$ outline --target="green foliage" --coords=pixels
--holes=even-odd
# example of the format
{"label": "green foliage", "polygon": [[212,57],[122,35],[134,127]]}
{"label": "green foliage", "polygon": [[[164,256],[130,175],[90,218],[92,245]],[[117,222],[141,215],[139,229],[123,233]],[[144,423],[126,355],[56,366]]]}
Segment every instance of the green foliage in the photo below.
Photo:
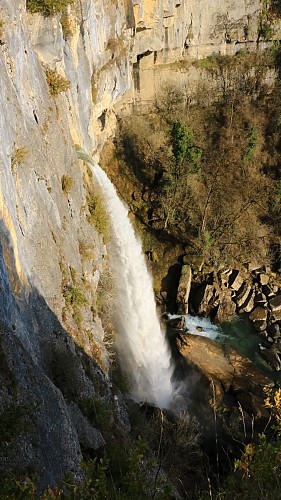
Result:
{"label": "green foliage", "polygon": [[73,35],[74,34],[74,30],[68,15],[67,14],[65,10],[62,13],[60,21],[63,33],[64,39],[66,40],[70,39]]}
{"label": "green foliage", "polygon": [[206,251],[210,250],[211,247],[214,243],[214,239],[208,230],[207,229],[203,231],[202,232],[203,247]]}
{"label": "green foliage", "polygon": [[73,286],[65,286],[63,290],[63,294],[66,304],[76,307],[80,307],[85,305],[88,304],[87,298],[85,296],[83,292],[82,292],[80,288]]}
{"label": "green foliage", "polygon": [[7,474],[3,477],[2,475],[0,482],[0,487],[1,491],[0,496],[1,500],[9,500],[13,499],[24,500],[34,499],[36,488],[35,480],[33,478],[19,475],[16,478],[15,475],[10,474],[10,475]]}
{"label": "green foliage", "polygon": [[171,140],[172,151],[175,159],[178,165],[181,165],[185,160],[189,163],[196,169],[198,169],[200,161],[202,154],[202,149],[194,145],[193,135],[192,131],[185,126],[182,122],[175,122],[170,132]]}
{"label": "green foliage", "polygon": [[41,14],[46,17],[54,15],[57,13],[62,11],[67,6],[72,4],[74,0],[26,0],[26,7],[29,12],[33,13],[37,13]]}
{"label": "green foliage", "polygon": [[74,185],[74,182],[71,176],[67,175],[63,175],[61,179],[61,181],[62,189],[64,193],[69,194],[72,189]]}
{"label": "green foliage", "polygon": [[88,207],[90,215],[88,217],[89,224],[93,224],[98,231],[103,237],[105,243],[108,242],[110,233],[109,219],[105,208],[102,194],[98,190],[88,195],[87,198]]}
{"label": "green foliage", "polygon": [[115,179],[121,192],[139,220],[156,236],[171,238],[182,243],[210,263],[222,261],[228,264],[255,259],[268,265],[272,256],[270,239],[274,240],[277,248],[281,228],[280,207],[278,209],[280,169],[280,129],[281,85],[268,83],[268,71],[280,66],[279,44],[275,43],[274,49],[262,51],[241,51],[235,56],[212,55],[201,63],[212,73],[212,85],[201,83],[194,93],[190,88],[185,94],[181,86],[157,96],[156,113],[127,120],[120,131],[124,134],[117,148],[118,175]]}
{"label": "green foliage", "polygon": [[252,127],[251,131],[250,132],[248,145],[243,159],[246,164],[249,160],[251,160],[255,152],[257,146],[258,140],[258,133],[256,127]]}
{"label": "green foliage", "polygon": [[55,97],[61,93],[66,92],[70,87],[70,81],[61,76],[54,70],[49,67],[45,67],[46,80],[50,91],[51,95]]}
{"label": "green foliage", "polygon": [[222,64],[226,64],[229,60],[228,56],[223,56],[220,54],[215,53],[208,56],[206,58],[200,59],[194,63],[194,64],[200,68],[205,69],[211,71],[215,69],[218,66]]}
{"label": "green foliage", "polygon": [[263,0],[263,5],[259,17],[258,34],[259,38],[263,38],[265,40],[270,40],[272,37],[274,32],[273,27],[273,23],[277,14],[278,17],[278,10],[280,14],[280,5],[277,7],[279,0],[276,2],[273,0]]}
{"label": "green foliage", "polygon": [[[234,470],[227,479],[224,484],[213,498],[220,500],[237,500],[246,498],[250,500],[280,498],[281,459],[281,389],[275,390],[271,388],[265,388],[266,397],[265,402],[265,406],[271,413],[271,418],[274,423],[273,428],[276,434],[269,438],[263,433],[259,435],[259,442],[255,443],[251,442],[246,444],[240,458],[235,461]],[[200,498],[210,498],[207,492]]]}

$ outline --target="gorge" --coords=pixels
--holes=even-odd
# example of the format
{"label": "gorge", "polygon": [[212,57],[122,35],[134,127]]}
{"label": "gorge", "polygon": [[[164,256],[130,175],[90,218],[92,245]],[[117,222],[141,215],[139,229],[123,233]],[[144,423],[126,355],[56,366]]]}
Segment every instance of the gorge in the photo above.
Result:
{"label": "gorge", "polygon": [[[225,346],[220,350],[203,340],[188,339],[175,327],[170,341],[177,375],[185,382],[188,413],[176,415],[166,410],[174,395],[173,368],[158,318],[162,312],[209,316],[219,323],[242,314],[251,318],[268,369],[277,372],[281,369],[280,192],[280,6],[278,1],[242,0],[196,0],[0,0],[0,201],[1,223],[0,270],[0,449],[1,493],[4,498],[32,498],[47,495],[69,498],[190,498],[219,494],[223,478],[229,476],[231,498],[253,498],[256,461],[248,477],[243,471],[247,446],[267,459],[267,442],[259,442],[258,433],[265,429],[273,447],[271,471],[278,471],[278,449],[271,423],[279,414],[277,384],[264,395],[261,386],[273,384],[252,370],[250,362]],[[278,483],[270,475],[257,488],[278,498]],[[228,377],[200,364],[213,356],[223,365]],[[242,462],[234,491],[230,484],[235,458]],[[116,196],[112,183],[128,208]],[[145,257],[137,240],[142,239]],[[153,276],[153,289],[147,267]]]}

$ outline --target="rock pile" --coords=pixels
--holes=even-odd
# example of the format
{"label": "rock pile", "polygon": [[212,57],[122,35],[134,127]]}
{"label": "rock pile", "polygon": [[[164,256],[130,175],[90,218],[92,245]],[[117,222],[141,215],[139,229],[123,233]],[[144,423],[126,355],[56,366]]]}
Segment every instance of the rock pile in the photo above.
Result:
{"label": "rock pile", "polygon": [[281,286],[280,277],[267,268],[256,268],[252,266],[240,269],[222,268],[218,270],[212,269],[192,275],[191,266],[184,265],[182,275],[179,286],[177,300],[179,313],[188,314],[188,303],[191,314],[206,316],[210,316],[213,321],[219,323],[232,320],[235,314],[246,314],[261,337],[261,356],[276,370],[281,370]]}

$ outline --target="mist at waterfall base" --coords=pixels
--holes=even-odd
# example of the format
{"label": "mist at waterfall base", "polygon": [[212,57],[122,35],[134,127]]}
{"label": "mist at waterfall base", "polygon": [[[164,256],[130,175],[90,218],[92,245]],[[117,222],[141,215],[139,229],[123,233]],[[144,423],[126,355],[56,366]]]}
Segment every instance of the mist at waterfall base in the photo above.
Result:
{"label": "mist at waterfall base", "polygon": [[176,388],[172,380],[173,374],[173,367],[170,350],[165,335],[161,328],[157,314],[151,277],[148,271],[140,242],[136,237],[131,223],[128,217],[128,210],[117,194],[113,185],[101,168],[85,155],[81,157],[91,164],[92,172],[100,187],[104,196],[105,206],[110,220],[111,234],[108,250],[111,270],[115,280],[116,306],[117,347],[121,366],[127,375],[131,389],[132,398],[138,402],[147,402],[163,408],[169,408],[175,395]]}

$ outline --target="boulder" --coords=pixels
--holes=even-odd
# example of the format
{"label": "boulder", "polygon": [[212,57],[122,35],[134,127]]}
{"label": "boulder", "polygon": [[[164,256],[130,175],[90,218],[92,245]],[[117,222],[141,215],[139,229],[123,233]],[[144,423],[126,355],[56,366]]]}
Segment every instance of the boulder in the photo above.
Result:
{"label": "boulder", "polygon": [[277,295],[275,296],[269,300],[269,306],[271,310],[271,311],[275,312],[280,311],[281,313],[281,295]]}
{"label": "boulder", "polygon": [[222,285],[226,287],[228,286],[229,282],[230,275],[232,274],[232,270],[230,269],[223,269],[219,274],[219,278],[221,282]]}
{"label": "boulder", "polygon": [[265,321],[260,320],[262,321],[260,321],[258,320],[254,322],[254,327],[258,332],[262,332],[266,330],[267,326],[267,322]]}
{"label": "boulder", "polygon": [[242,287],[238,294],[236,295],[235,299],[237,306],[239,309],[243,307],[244,305],[248,304],[250,300],[253,295],[253,291],[252,290],[251,285],[245,283]]}
{"label": "boulder", "polygon": [[231,292],[228,288],[224,288],[226,289],[222,290],[219,296],[219,304],[216,313],[214,317],[214,321],[218,323],[221,323],[226,321],[230,321],[234,317],[236,310],[236,306],[232,299]]}
{"label": "boulder", "polygon": [[264,397],[262,388],[265,386],[272,386],[273,384],[264,374],[257,369],[249,359],[243,357],[232,347],[225,345],[221,345],[212,340],[201,336],[191,335],[186,337],[186,342],[182,345],[178,342],[179,349],[184,358],[190,363],[196,366],[210,381],[210,385],[214,384],[216,390],[217,402],[219,405],[224,393],[239,394],[239,401],[243,399],[243,393],[248,403],[244,408],[249,414],[262,412],[263,402]]}
{"label": "boulder", "polygon": [[180,280],[177,293],[177,305],[178,313],[181,314],[188,314],[188,302],[190,293],[192,277],[192,271],[190,266],[188,265],[183,265],[182,267]]}
{"label": "boulder", "polygon": [[258,306],[252,312],[249,317],[249,318],[254,324],[255,329],[258,331],[262,331],[266,329],[267,327],[267,318],[268,310],[265,308]]}
{"label": "boulder", "polygon": [[254,300],[255,300],[254,292],[252,289],[251,292],[248,296],[246,301],[240,309],[239,312],[243,312],[249,314],[254,308],[255,304]]}
{"label": "boulder", "polygon": [[238,270],[233,270],[233,271],[229,278],[229,285],[232,290],[237,291],[240,289],[244,282],[244,280]]}
{"label": "boulder", "polygon": [[277,310],[275,311],[270,311],[270,315],[269,318],[272,323],[274,323],[278,321],[281,321],[281,310]]}
{"label": "boulder", "polygon": [[255,298],[255,304],[265,304],[267,303],[267,299],[265,295],[264,293],[263,295],[263,293],[259,291],[256,295]]}
{"label": "boulder", "polygon": [[263,285],[262,288],[263,293],[265,294],[267,298],[271,298],[274,297],[274,293],[269,285]]}
{"label": "boulder", "polygon": [[265,361],[274,369],[278,371],[280,371],[281,369],[281,358],[276,350],[272,347],[273,348],[260,350],[260,354]]}
{"label": "boulder", "polygon": [[192,302],[196,313],[197,314],[208,316],[213,309],[219,304],[219,293],[215,286],[205,283],[200,285],[194,293]]}
{"label": "boulder", "polygon": [[261,273],[259,276],[259,280],[261,285],[268,285],[269,281],[269,276],[267,274]]}
{"label": "boulder", "polygon": [[168,318],[167,321],[168,325],[172,330],[176,330],[176,331],[185,329],[185,324],[184,319],[182,316],[178,316],[173,318]]}
{"label": "boulder", "polygon": [[267,320],[267,316],[268,312],[267,309],[262,307],[258,306],[252,312],[249,317],[249,319],[253,322],[261,321],[266,322]]}

